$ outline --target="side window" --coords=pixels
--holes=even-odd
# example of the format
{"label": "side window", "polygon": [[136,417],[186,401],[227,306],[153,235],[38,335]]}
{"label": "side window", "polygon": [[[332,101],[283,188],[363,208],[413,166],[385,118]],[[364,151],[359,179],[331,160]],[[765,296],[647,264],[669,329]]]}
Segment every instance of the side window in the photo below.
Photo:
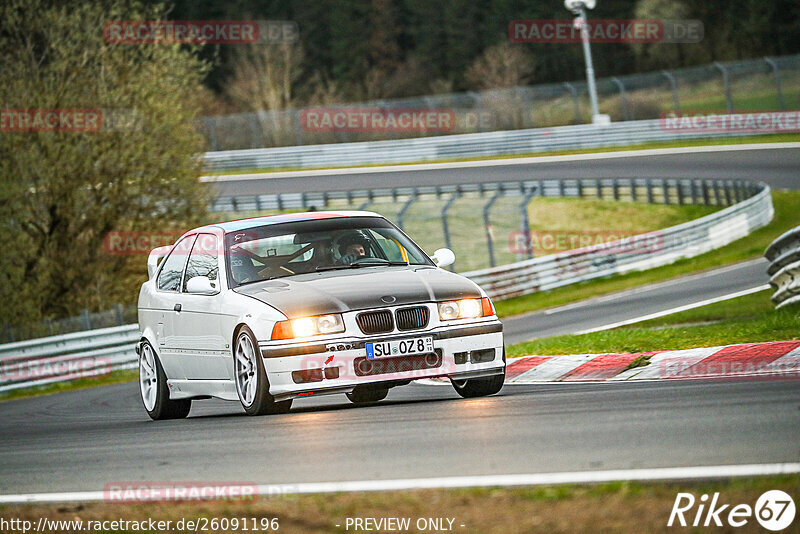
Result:
{"label": "side window", "polygon": [[195,235],[186,237],[177,243],[164,262],[157,279],[157,285],[158,289],[166,291],[178,291],[180,287],[180,282],[183,270],[186,263],[187,257],[195,237]]}
{"label": "side window", "polygon": [[199,234],[190,254],[183,285],[183,291],[186,291],[188,281],[193,278],[199,276],[208,277],[212,282],[217,280],[218,276],[218,246],[216,236],[209,234]]}

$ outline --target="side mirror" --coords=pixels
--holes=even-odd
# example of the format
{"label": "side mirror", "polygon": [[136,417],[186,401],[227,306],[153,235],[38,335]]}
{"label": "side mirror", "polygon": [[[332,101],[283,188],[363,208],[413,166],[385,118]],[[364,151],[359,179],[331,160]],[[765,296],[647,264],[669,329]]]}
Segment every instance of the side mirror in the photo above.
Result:
{"label": "side mirror", "polygon": [[186,287],[186,292],[192,294],[204,294],[208,295],[217,293],[218,291],[216,281],[212,282],[208,277],[202,276],[196,276],[187,281]]}
{"label": "side mirror", "polygon": [[445,267],[453,264],[455,260],[455,255],[452,250],[446,248],[442,248],[436,250],[433,255],[432,258],[437,267]]}

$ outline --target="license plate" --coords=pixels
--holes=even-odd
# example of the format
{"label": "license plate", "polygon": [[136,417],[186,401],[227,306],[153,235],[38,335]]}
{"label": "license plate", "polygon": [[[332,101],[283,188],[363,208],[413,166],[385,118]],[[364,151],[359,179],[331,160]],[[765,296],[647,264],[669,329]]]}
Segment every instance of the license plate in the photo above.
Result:
{"label": "license plate", "polygon": [[423,337],[398,340],[393,340],[378,342],[370,342],[366,343],[366,354],[367,359],[373,359],[378,358],[431,353],[434,351],[433,346],[433,339],[431,336]]}

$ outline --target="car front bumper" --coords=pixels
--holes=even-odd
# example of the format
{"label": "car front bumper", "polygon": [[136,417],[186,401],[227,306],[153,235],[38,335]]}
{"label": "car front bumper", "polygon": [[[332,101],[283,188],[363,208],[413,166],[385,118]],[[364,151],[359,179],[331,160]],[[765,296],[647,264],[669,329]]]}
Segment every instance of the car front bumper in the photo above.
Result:
{"label": "car front bumper", "polygon": [[[505,369],[502,326],[498,319],[467,324],[441,326],[427,330],[358,337],[350,336],[316,342],[286,343],[263,342],[259,344],[270,385],[270,393],[278,401],[315,395],[349,392],[356,386],[370,385],[388,387],[407,383],[413,380],[443,377],[457,380],[491,376],[503,373]],[[422,337],[433,336],[434,353],[415,356],[383,357],[367,360],[365,343]]]}

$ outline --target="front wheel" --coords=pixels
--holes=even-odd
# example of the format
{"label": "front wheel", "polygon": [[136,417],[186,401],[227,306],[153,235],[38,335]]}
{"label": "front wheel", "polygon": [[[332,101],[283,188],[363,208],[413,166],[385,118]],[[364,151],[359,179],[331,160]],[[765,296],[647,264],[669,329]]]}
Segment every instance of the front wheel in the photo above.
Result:
{"label": "front wheel", "polygon": [[191,408],[191,399],[170,400],[166,376],[158,358],[149,342],[145,341],[141,345],[139,361],[139,373],[140,393],[145,409],[152,420],[178,419],[187,417]]}
{"label": "front wheel", "polygon": [[498,393],[503,386],[505,378],[505,368],[501,374],[496,375],[486,378],[479,378],[459,380],[450,380],[456,392],[463,398],[472,398],[486,396]]}
{"label": "front wheel", "polygon": [[244,326],[238,333],[234,349],[234,363],[236,388],[239,399],[247,415],[260,415],[286,413],[291,409],[292,400],[277,402],[269,392],[269,385],[264,367],[263,361],[251,330]]}

